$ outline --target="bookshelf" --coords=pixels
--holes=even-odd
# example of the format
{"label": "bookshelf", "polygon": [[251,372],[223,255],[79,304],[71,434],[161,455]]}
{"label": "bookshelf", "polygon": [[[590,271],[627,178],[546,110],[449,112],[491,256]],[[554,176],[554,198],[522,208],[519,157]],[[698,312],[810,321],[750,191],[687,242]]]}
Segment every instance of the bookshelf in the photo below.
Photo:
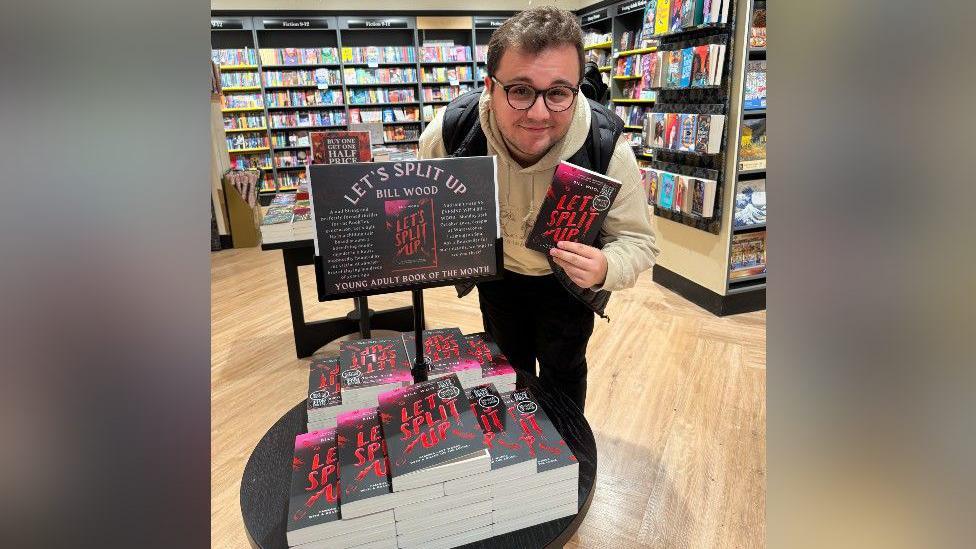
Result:
{"label": "bookshelf", "polygon": [[486,17],[473,17],[473,39],[475,59],[475,86],[478,88],[484,88],[484,80],[487,76],[487,46],[490,40],[492,33],[506,20],[509,15],[504,16]]}
{"label": "bookshelf", "polygon": [[211,59],[218,64],[221,84],[220,111],[223,121],[224,134],[230,167],[238,169],[263,169],[262,186],[273,185],[273,175],[266,169],[270,162],[269,138],[256,49],[251,18],[219,18],[211,19]]}
{"label": "bookshelf", "polygon": [[[720,83],[712,86],[656,89],[651,112],[725,115],[725,125],[718,154],[709,154],[645,148],[634,151],[639,163],[649,163],[651,167],[695,178],[714,180],[716,188],[713,217],[705,218],[654,206],[652,222],[661,252],[652,273],[653,280],[719,316],[765,308],[765,278],[763,273],[748,273],[737,279],[730,278],[730,260],[733,236],[739,234],[760,233],[766,229],[765,222],[756,222],[740,228],[733,228],[736,185],[739,181],[765,177],[765,172],[739,173],[739,140],[743,121],[763,118],[764,112],[743,110],[743,85],[746,60],[765,54],[748,52],[749,17],[738,15],[751,13],[754,0],[730,0],[728,20],[720,24],[705,24],[656,35],[657,44],[615,48],[617,55],[644,55],[643,50],[655,47],[662,52],[695,47],[708,44],[724,44],[726,48]],[[625,19],[643,20],[642,15],[619,15],[621,4],[617,4],[613,19],[615,36],[637,22]],[[616,89],[632,80],[621,78],[611,80],[611,88]],[[625,101],[611,101],[612,105],[642,105]],[[629,130],[637,131],[636,125],[628,122]],[[611,74],[617,74],[615,65]]]}
{"label": "bookshelf", "polygon": [[[733,277],[731,262],[735,259],[736,238],[746,238],[755,233],[762,233],[764,243],[766,232],[765,213],[766,193],[765,138],[766,118],[765,91],[760,105],[758,100],[748,101],[746,90],[750,81],[749,73],[754,63],[761,62],[764,76],[766,57],[765,30],[765,0],[755,0],[750,3],[747,13],[751,14],[743,24],[746,30],[744,42],[746,55],[740,102],[741,107],[736,136],[736,169],[733,177],[733,208],[732,237],[729,245],[730,269],[727,283],[729,292],[744,294],[751,292],[765,292],[766,272]],[[740,204],[739,190],[749,189],[748,200],[743,200],[743,209],[755,209],[757,201],[763,208],[760,222],[755,222],[753,218],[741,221],[737,217]],[[761,190],[761,198],[756,200],[753,194]],[[762,30],[753,30],[757,22]],[[763,159],[757,160],[759,149]],[[765,87],[765,76],[761,83]]]}
{"label": "bookshelf", "polygon": [[[613,63],[612,58],[614,17],[617,7],[616,5],[601,6],[597,9],[587,7],[580,15],[580,24],[584,37],[584,61],[595,61],[600,69],[602,81],[610,88],[612,98],[612,82],[610,78]],[[604,105],[613,110],[612,103]]]}

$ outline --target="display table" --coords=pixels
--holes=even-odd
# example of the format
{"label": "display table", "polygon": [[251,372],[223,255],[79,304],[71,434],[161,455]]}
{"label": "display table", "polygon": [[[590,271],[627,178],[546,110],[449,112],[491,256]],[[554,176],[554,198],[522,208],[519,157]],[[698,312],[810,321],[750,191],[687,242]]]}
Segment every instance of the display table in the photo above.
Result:
{"label": "display table", "polygon": [[369,338],[371,329],[380,329],[398,331],[410,331],[414,329],[413,306],[408,306],[382,311],[369,311],[366,297],[355,298],[356,308],[344,317],[309,322],[305,321],[300,283],[298,276],[298,266],[313,265],[314,243],[311,239],[307,240],[262,244],[261,250],[282,250],[297,358],[309,357],[317,350],[328,343],[343,336],[358,332],[362,338]]}
{"label": "display table", "polygon": [[[305,401],[302,401],[283,416],[267,431],[248,459],[241,482],[241,506],[246,532],[252,547],[263,549],[287,549],[285,528],[291,477],[291,465],[295,436],[305,432],[307,419]],[[586,514],[592,501],[597,469],[597,452],[593,434],[584,416],[576,405],[561,393],[550,393],[543,390],[535,378],[527,383],[542,406],[579,461],[579,512],[574,515],[463,546],[467,548],[525,548],[562,547],[575,532]]]}

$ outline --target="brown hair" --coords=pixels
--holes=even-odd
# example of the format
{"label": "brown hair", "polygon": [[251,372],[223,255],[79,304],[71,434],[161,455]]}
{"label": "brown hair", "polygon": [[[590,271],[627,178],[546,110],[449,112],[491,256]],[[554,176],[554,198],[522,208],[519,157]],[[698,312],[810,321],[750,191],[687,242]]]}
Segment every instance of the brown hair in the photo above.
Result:
{"label": "brown hair", "polygon": [[579,61],[579,77],[582,81],[584,62],[582,31],[576,16],[569,12],[550,6],[540,6],[520,12],[508,19],[494,32],[489,40],[487,58],[487,73],[493,77],[505,50],[514,47],[527,53],[536,54],[553,47],[568,45],[576,48]]}

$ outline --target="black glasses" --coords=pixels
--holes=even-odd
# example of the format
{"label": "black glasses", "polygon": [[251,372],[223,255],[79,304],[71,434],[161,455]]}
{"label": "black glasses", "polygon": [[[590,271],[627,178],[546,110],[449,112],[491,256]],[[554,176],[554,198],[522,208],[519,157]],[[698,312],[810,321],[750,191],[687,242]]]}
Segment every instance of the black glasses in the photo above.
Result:
{"label": "black glasses", "polygon": [[543,98],[544,103],[551,112],[559,112],[567,110],[573,103],[580,89],[564,85],[559,85],[544,89],[536,89],[526,84],[520,83],[506,85],[497,80],[494,76],[490,76],[491,80],[498,84],[505,92],[508,103],[515,110],[528,110],[534,105],[540,94]]}

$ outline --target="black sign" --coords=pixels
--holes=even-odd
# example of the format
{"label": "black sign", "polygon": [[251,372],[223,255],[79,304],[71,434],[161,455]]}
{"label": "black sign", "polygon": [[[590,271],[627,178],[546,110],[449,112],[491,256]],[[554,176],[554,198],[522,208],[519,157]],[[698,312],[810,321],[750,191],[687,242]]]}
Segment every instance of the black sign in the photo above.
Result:
{"label": "black sign", "polygon": [[487,28],[492,29],[499,28],[503,24],[506,19],[502,18],[498,19],[480,19],[476,18],[474,21],[474,28]]}
{"label": "black sign", "polygon": [[266,29],[329,29],[328,21],[324,19],[263,19],[263,27]]}
{"label": "black sign", "polygon": [[400,28],[404,29],[409,28],[407,21],[402,19],[393,19],[388,18],[384,19],[349,19],[347,23],[349,29],[371,29],[394,28]]}
{"label": "black sign", "polygon": [[211,19],[211,29],[216,30],[239,29],[243,29],[243,21],[239,19]]}
{"label": "black sign", "polygon": [[451,285],[463,281],[496,279],[501,271],[502,256],[499,231],[494,157],[469,157],[444,159],[342,164],[315,164],[310,167],[312,209],[315,226],[316,276],[320,301],[398,291]]}
{"label": "black sign", "polygon": [[618,15],[620,15],[644,8],[648,0],[636,0],[631,2],[624,4],[618,7]]}
{"label": "black sign", "polygon": [[585,15],[582,18],[582,24],[588,24],[608,17],[608,12],[607,8],[602,10]]}

